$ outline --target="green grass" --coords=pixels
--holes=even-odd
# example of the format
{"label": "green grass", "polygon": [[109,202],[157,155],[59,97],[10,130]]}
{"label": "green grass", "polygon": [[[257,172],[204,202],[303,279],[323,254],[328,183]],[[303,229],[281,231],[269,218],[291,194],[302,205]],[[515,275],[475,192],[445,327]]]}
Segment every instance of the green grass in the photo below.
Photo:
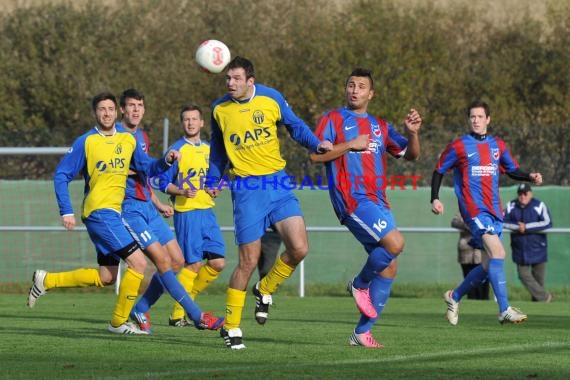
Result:
{"label": "green grass", "polygon": [[[367,378],[478,379],[566,379],[570,377],[570,335],[568,331],[570,304],[566,302],[544,304],[519,301],[514,304],[529,314],[528,322],[521,325],[499,325],[495,303],[491,301],[462,301],[460,325],[455,327],[448,325],[443,316],[444,306],[440,298],[392,298],[373,333],[386,346],[382,350],[348,347],[347,339],[354,326],[357,316],[352,299],[348,297],[299,297],[277,294],[267,326],[257,326],[252,318],[254,301],[248,297],[242,327],[247,350],[233,351],[226,348],[217,332],[199,331],[192,328],[171,328],[166,325],[171,302],[163,297],[151,311],[155,334],[151,336],[116,336],[105,331],[115,297],[109,293],[79,293],[54,291],[39,300],[34,310],[25,308],[25,294],[4,294],[0,296],[0,378],[13,379],[197,379],[337,379]],[[198,299],[204,310],[223,310],[224,295],[205,295]]]}

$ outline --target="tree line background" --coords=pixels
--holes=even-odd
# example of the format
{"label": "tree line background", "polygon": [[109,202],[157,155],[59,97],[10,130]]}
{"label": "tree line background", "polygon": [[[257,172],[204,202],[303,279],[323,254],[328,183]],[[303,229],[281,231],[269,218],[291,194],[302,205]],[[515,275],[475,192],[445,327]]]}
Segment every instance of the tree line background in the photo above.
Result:
{"label": "tree line background", "polygon": [[[389,173],[423,175],[422,185],[428,185],[436,160],[447,143],[467,130],[465,106],[478,97],[492,105],[492,134],[505,139],[524,169],[541,171],[547,184],[570,185],[570,88],[570,2],[545,0],[540,17],[522,3],[516,13],[497,22],[487,7],[493,2],[421,2],[300,0],[189,0],[185,1],[147,0],[139,1],[92,1],[73,5],[57,1],[39,6],[19,7],[0,13],[0,146],[68,146],[94,123],[90,111],[90,97],[104,89],[117,93],[132,86],[146,93],[145,128],[149,131],[154,155],[161,154],[163,118],[171,120],[171,143],[182,134],[178,126],[178,112],[183,103],[194,102],[203,107],[208,122],[210,103],[225,93],[224,74],[212,75],[201,72],[194,61],[194,51],[202,40],[214,38],[225,42],[233,54],[250,58],[256,66],[257,81],[279,89],[299,116],[313,128],[323,111],[342,106],[344,81],[354,67],[368,67],[375,73],[376,95],[369,110],[393,123],[403,132],[402,121],[411,106],[417,108],[423,116],[421,161],[410,163],[389,160]],[[2,157],[0,179],[49,178],[59,157]],[[282,150],[290,173],[298,176],[322,174],[323,167],[309,163],[307,152],[281,132]]]}

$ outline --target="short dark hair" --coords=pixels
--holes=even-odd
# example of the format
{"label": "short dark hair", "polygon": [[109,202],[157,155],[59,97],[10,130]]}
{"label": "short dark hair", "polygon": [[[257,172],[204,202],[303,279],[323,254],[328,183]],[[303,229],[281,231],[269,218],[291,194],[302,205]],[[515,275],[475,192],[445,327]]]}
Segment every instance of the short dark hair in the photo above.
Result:
{"label": "short dark hair", "polygon": [[203,120],[203,113],[201,109],[198,105],[190,103],[183,106],[181,110],[179,115],[180,121],[181,123],[183,120],[183,113],[189,111],[198,111],[201,120],[202,118]]}
{"label": "short dark hair", "polygon": [[348,80],[352,77],[366,77],[370,80],[371,88],[372,89],[374,89],[374,82],[372,74],[372,72],[370,69],[360,68],[355,68],[351,73],[347,79],[345,86],[348,84]]}
{"label": "short dark hair", "polygon": [[471,102],[466,111],[466,114],[468,118],[470,115],[471,110],[475,108],[483,108],[487,117],[491,116],[491,110],[489,106],[485,101],[479,99]]}
{"label": "short dark hair", "polygon": [[227,67],[227,69],[231,69],[242,68],[244,69],[246,75],[246,79],[253,78],[255,78],[255,72],[253,64],[251,61],[245,58],[238,56],[235,57],[235,58],[231,60]]}
{"label": "short dark hair", "polygon": [[93,112],[94,111],[96,111],[98,105],[101,101],[108,100],[112,100],[114,103],[116,108],[117,106],[117,101],[116,97],[110,92],[106,91],[98,94],[93,97],[91,103]]}
{"label": "short dark hair", "polygon": [[131,88],[124,90],[120,97],[120,98],[119,102],[120,106],[124,108],[126,105],[126,99],[128,98],[145,101],[144,100],[144,94],[136,89],[132,88]]}

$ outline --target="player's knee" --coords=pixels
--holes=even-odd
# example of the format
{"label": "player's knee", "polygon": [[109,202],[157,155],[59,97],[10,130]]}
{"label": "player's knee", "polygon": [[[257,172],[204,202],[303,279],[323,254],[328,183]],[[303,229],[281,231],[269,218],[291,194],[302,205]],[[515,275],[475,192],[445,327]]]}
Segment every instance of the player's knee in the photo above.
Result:
{"label": "player's knee", "polygon": [[184,267],[185,263],[184,258],[181,256],[174,256],[176,257],[171,257],[171,266],[173,271],[178,272]]}
{"label": "player's knee", "polygon": [[160,255],[162,256],[155,257],[153,261],[157,269],[160,273],[163,273],[171,269],[173,269],[172,262],[169,256],[167,255]]}
{"label": "player's knee", "polygon": [[308,244],[306,241],[296,247],[295,252],[298,257],[302,257],[303,258],[308,254],[309,248]]}
{"label": "player's knee", "polygon": [[147,262],[143,254],[134,256],[134,254],[130,256],[125,260],[130,268],[136,272],[139,273],[144,273],[146,269],[147,265]]}
{"label": "player's knee", "polygon": [[176,240],[172,240],[163,246],[166,250],[170,258],[171,262],[172,269],[177,272],[183,268],[185,264],[185,260],[181,249]]}
{"label": "player's knee", "polygon": [[388,251],[393,255],[395,256],[399,256],[403,251],[405,246],[405,242],[402,238],[401,242],[399,242],[391,247]]}
{"label": "player's knee", "polygon": [[308,252],[308,244],[302,244],[291,247],[287,248],[284,254],[281,258],[283,262],[289,265],[296,266],[307,256]]}
{"label": "player's knee", "polygon": [[117,279],[117,275],[115,272],[115,274],[107,272],[102,272],[104,273],[99,272],[99,276],[102,284],[104,285],[102,286],[107,286],[115,284],[115,283]]}
{"label": "player's knee", "polygon": [[381,244],[391,255],[395,256],[399,256],[403,252],[405,245],[405,241],[403,235],[397,230],[393,230],[381,240]]}
{"label": "player's knee", "polygon": [[297,264],[300,262],[307,256],[308,252],[308,244],[304,244],[296,245],[289,250],[289,248],[286,252],[291,259],[293,263]]}
{"label": "player's knee", "polygon": [[213,269],[218,272],[222,272],[225,267],[225,259],[221,258],[217,258],[219,259],[208,260],[208,265]]}

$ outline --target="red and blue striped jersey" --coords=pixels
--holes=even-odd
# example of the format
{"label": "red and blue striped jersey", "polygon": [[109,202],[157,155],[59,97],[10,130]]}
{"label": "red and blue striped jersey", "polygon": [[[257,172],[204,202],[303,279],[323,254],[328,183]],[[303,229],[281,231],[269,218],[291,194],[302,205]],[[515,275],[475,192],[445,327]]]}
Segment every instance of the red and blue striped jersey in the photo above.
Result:
{"label": "red and blue striped jersey", "polygon": [[[131,169],[127,178],[127,184],[125,192],[125,199],[135,199],[143,201],[151,201],[151,189],[148,183],[147,175],[137,172]],[[148,155],[149,151],[149,138],[146,132],[139,128],[133,133],[126,129],[120,123],[118,128],[116,129],[131,133],[142,150]]]}
{"label": "red and blue striped jersey", "polygon": [[455,139],[448,145],[440,157],[435,170],[440,174],[444,174],[449,170],[454,169],[454,185],[460,211],[464,219],[476,217],[479,213],[488,212],[502,221],[502,210],[499,192],[499,173],[515,171],[520,166],[503,140],[489,135],[480,139],[468,134]]}
{"label": "red and blue striped jersey", "polygon": [[329,182],[329,191],[333,208],[341,221],[355,210],[359,203],[365,200],[371,201],[389,208],[389,204],[386,198],[385,188],[389,183],[387,176],[387,153],[397,158],[402,157],[405,153],[408,143],[407,139],[397,132],[390,123],[367,113],[359,114],[346,108],[338,108],[324,114],[318,122],[316,134],[319,139],[329,141],[336,145],[354,139],[359,135],[367,133],[370,137],[369,149],[365,151],[350,151],[334,160],[326,163],[326,171]]}

